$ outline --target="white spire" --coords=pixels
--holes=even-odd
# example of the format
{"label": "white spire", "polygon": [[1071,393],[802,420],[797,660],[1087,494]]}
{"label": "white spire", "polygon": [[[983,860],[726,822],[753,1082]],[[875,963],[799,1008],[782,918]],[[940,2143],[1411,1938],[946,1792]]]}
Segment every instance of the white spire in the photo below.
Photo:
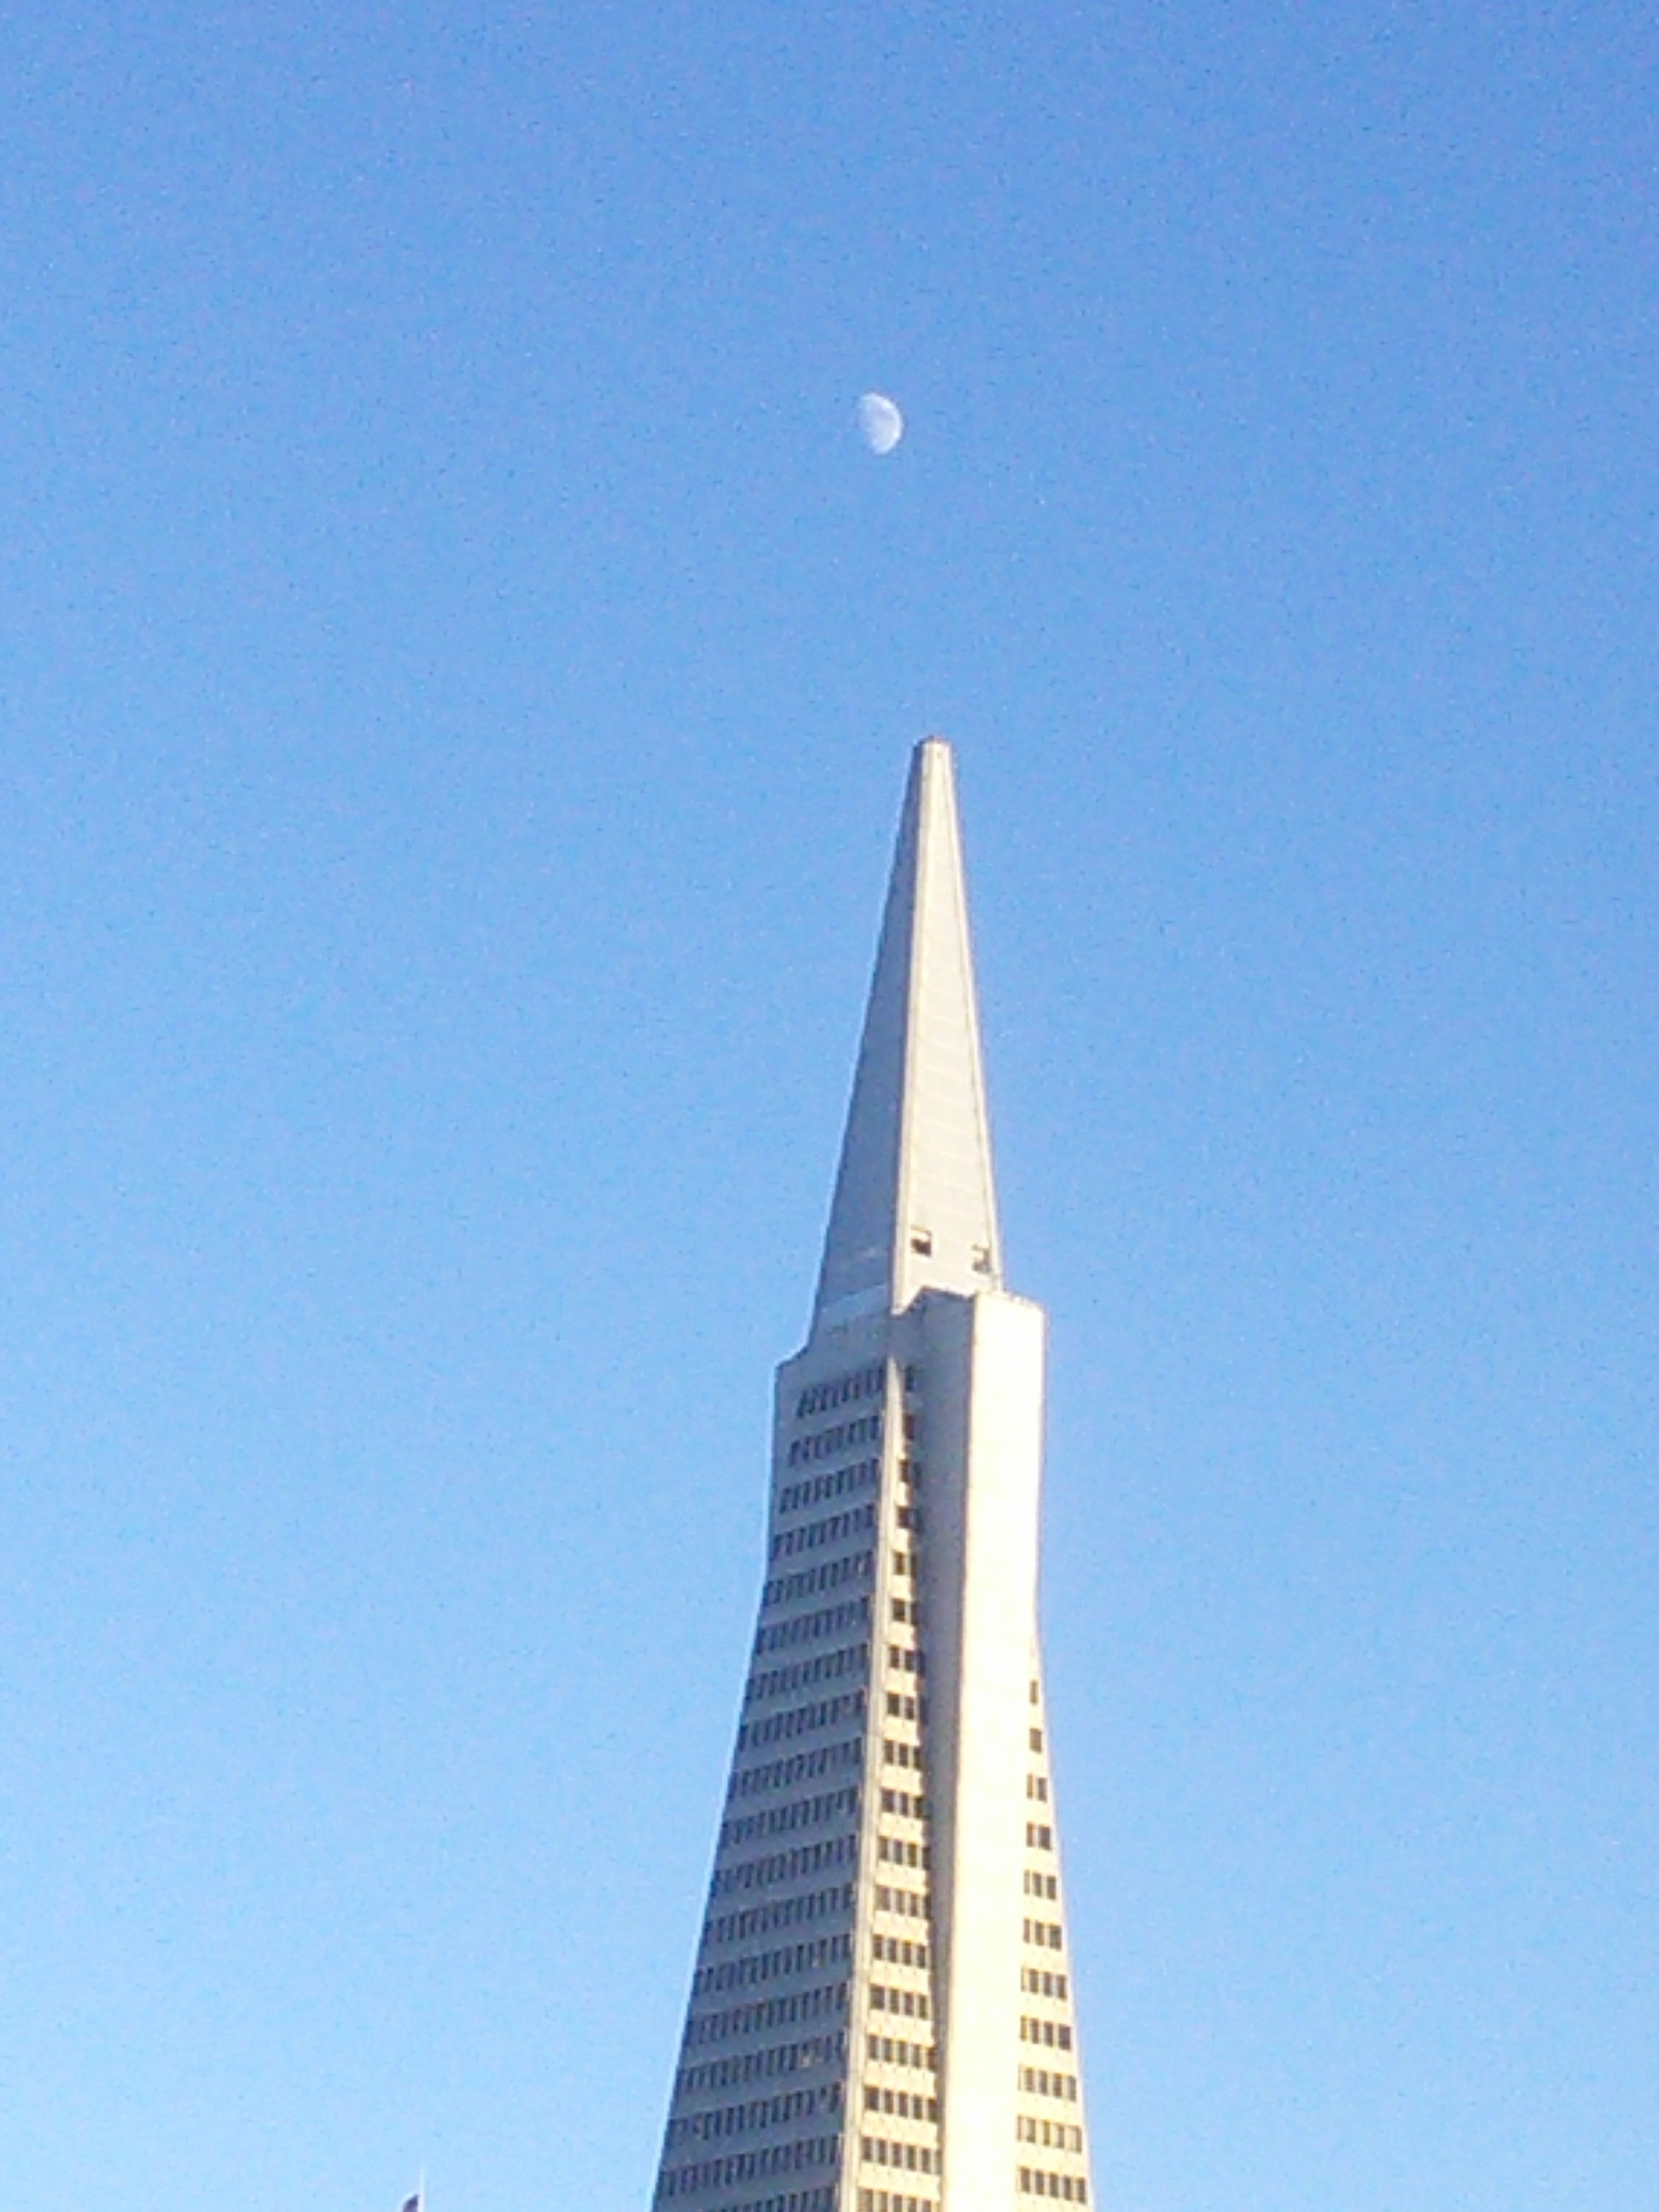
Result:
{"label": "white spire", "polygon": [[969,1292],[1001,1284],[1001,1263],[951,751],[944,740],[929,737],[913,755],[817,1289],[813,1331],[875,1310],[902,1310],[926,1287]]}

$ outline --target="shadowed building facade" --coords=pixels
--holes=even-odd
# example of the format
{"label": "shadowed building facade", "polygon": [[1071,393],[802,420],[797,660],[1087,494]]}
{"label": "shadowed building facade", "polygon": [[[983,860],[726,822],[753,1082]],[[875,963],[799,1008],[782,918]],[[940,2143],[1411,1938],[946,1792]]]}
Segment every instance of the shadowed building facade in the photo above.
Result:
{"label": "shadowed building facade", "polygon": [[1042,1310],[1004,1288],[951,750],[930,738],[913,756],[809,1338],[777,1373],[766,1578],[654,2198],[659,2212],[1030,2212],[1043,2200],[1086,2204],[1091,2190],[1036,1623],[1045,1328]]}

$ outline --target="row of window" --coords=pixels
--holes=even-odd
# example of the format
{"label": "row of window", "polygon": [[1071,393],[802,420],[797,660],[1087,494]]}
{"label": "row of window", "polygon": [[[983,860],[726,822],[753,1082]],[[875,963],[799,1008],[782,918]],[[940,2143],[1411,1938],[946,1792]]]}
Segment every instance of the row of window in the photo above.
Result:
{"label": "row of window", "polygon": [[854,1895],[853,1884],[848,1883],[724,1915],[708,1923],[703,1941],[708,1948],[744,1940],[782,1926],[796,1925],[850,1911]]}
{"label": "row of window", "polygon": [[748,1889],[769,1887],[833,1866],[856,1861],[860,1839],[854,1835],[843,1835],[720,1869],[711,1882],[711,1899]]}
{"label": "row of window", "polygon": [[867,1595],[823,1608],[812,1613],[783,1622],[767,1624],[757,1630],[754,1649],[757,1656],[805,1642],[818,1641],[851,1627],[869,1624],[871,1602]]}
{"label": "row of window", "polygon": [[1082,2127],[1073,2123],[1055,2121],[1033,2116],[1019,2115],[1017,2123],[1017,2139],[1046,2147],[1080,2154],[1083,2148]]}
{"label": "row of window", "polygon": [[[677,2096],[839,2065],[846,2057],[846,2033],[840,2032],[683,2069],[675,2082]],[[814,2108],[810,2103],[776,2098],[675,2124],[683,2138],[700,2132],[706,2139],[750,2124],[768,2124],[804,2115]],[[867,2062],[933,2073],[937,2066],[935,2047],[872,2033],[866,2037]],[[908,2118],[935,2121],[940,2117],[938,2097],[871,2084],[865,2088],[865,2107]],[[1082,2129],[1076,2124],[1020,2114],[1017,2121],[1018,2140],[1079,2153],[1083,2149]],[[1018,2075],[1021,2092],[1077,2103],[1077,2076],[1022,2066]],[[836,2108],[842,2094],[838,2084],[823,2090],[797,2094],[828,2100],[823,2109]],[[728,2117],[734,2111],[751,2116],[739,2122]]]}
{"label": "row of window", "polygon": [[676,2094],[740,2085],[746,2082],[840,2065],[845,2061],[847,2041],[844,2029],[682,2069],[676,2081]]}
{"label": "row of window", "polygon": [[929,1965],[928,1948],[926,1944],[878,1934],[872,1938],[872,1957],[878,1961],[925,1968]]}
{"label": "row of window", "polygon": [[925,1796],[884,1788],[881,1792],[881,1810],[905,1817],[923,1820],[928,1816]]}
{"label": "row of window", "polygon": [[847,1583],[870,1580],[873,1571],[873,1553],[866,1552],[840,1558],[816,1567],[769,1578],[763,1585],[763,1603],[766,1607],[791,1602],[805,1595],[836,1588]]}
{"label": "row of window", "polygon": [[923,2173],[939,2172],[939,2153],[934,2147],[866,2136],[862,2138],[862,2155],[866,2163],[886,2166]]}
{"label": "row of window", "polygon": [[[665,2141],[665,2153],[690,2142],[712,2143],[726,2136],[782,2126],[842,2108],[842,2087],[838,2082],[818,2088],[799,2090],[677,2118],[669,2124]],[[872,2084],[865,2087],[864,2110],[914,2121],[937,2124],[940,2118],[940,2100],[936,2096]],[[1080,2155],[1083,2150],[1082,2130],[1078,2124],[1022,2115],[1017,2118],[1017,2140]]]}
{"label": "row of window", "polygon": [[921,1721],[923,1717],[922,1703],[915,1694],[889,1691],[886,1698],[886,1711],[890,1717]]}
{"label": "row of window", "polygon": [[865,1641],[790,1663],[750,1677],[745,1693],[745,1704],[751,1707],[782,1693],[852,1674],[862,1678],[867,1672],[870,1656],[870,1644]]}
{"label": "row of window", "polygon": [[1055,1875],[1037,1871],[1027,1871],[1024,1877],[1024,1888],[1027,1894],[1058,1901],[1058,1878]]}
{"label": "row of window", "polygon": [[867,2085],[865,2093],[865,2108],[897,2117],[937,2123],[940,2118],[938,2097],[873,2085]]}
{"label": "row of window", "polygon": [[1047,1778],[1038,1774],[1030,1774],[1027,1778],[1027,1796],[1045,1802],[1048,1801],[1049,1790]]}
{"label": "row of window", "polygon": [[773,1561],[805,1551],[823,1548],[854,1534],[865,1533],[875,1528],[875,1507],[873,1500],[780,1532],[772,1540],[769,1555]]}
{"label": "row of window", "polygon": [[1021,2021],[1021,2039],[1027,2042],[1070,2051],[1073,2047],[1073,2030],[1067,2023],[1027,2016]]}
{"label": "row of window", "polygon": [[884,1759],[886,1765],[921,1771],[924,1764],[921,1746],[887,1737],[884,1741]]}
{"label": "row of window", "polygon": [[1065,2000],[1068,1995],[1067,1977],[1064,1974],[1025,1966],[1022,1971],[1022,1988],[1028,1992]]}
{"label": "row of window", "polygon": [[877,1908],[903,1917],[927,1917],[929,1911],[929,1900],[925,1892],[878,1885],[875,1891],[875,1902]]}
{"label": "row of window", "polygon": [[838,2191],[832,2187],[792,2191],[720,2208],[720,2212],[834,2212]]}
{"label": "row of window", "polygon": [[1088,2203],[1087,2184],[1082,2178],[1021,2167],[1018,2172],[1018,2185],[1021,2192],[1082,2203]]}
{"label": "row of window", "polygon": [[851,1719],[863,1719],[866,1696],[863,1688],[771,1715],[763,1721],[745,1723],[738,1729],[737,1749],[742,1751],[833,1726]]}
{"label": "row of window", "polygon": [[872,2033],[866,2037],[866,2057],[870,2062],[933,2071],[936,2070],[937,2057],[934,2046]]}
{"label": "row of window", "polygon": [[[885,1366],[876,1364],[808,1387],[799,1396],[795,1410],[796,1420],[884,1393]],[[915,1370],[907,1370],[907,1376]]]}
{"label": "row of window", "polygon": [[1029,1729],[1029,1744],[1031,1750],[1037,1753],[1042,1752],[1044,1746],[1044,1735],[1042,1728],[1033,1727]]}
{"label": "row of window", "polygon": [[850,1957],[851,1938],[844,1933],[813,1938],[775,1950],[699,1969],[693,1978],[693,1998],[848,1961]]}
{"label": "row of window", "polygon": [[1046,1850],[1052,1850],[1054,1844],[1053,1831],[1050,1826],[1040,1824],[1028,1823],[1026,1832],[1028,1846]]}
{"label": "row of window", "polygon": [[862,1765],[863,1747],[857,1740],[800,1753],[733,1774],[729,1789],[729,1798],[735,1799],[765,1792],[841,1768]]}
{"label": "row of window", "polygon": [[931,1864],[931,1855],[927,1846],[911,1840],[883,1834],[878,1839],[878,1856],[884,1861],[927,1870]]}
{"label": "row of window", "polygon": [[844,2015],[848,2009],[848,1984],[843,1980],[811,1990],[744,2003],[690,2020],[684,2038],[686,2046],[726,2040],[732,2037],[782,2026],[791,2026],[828,2016]]}
{"label": "row of window", "polygon": [[1027,1919],[1023,1922],[1024,1939],[1027,1943],[1042,1948],[1063,1949],[1063,1934],[1060,1923]]}
{"label": "row of window", "polygon": [[920,2019],[931,2017],[928,1996],[924,1992],[872,1984],[870,1989],[870,2006],[872,2010],[884,2010]]}
{"label": "row of window", "polygon": [[792,1441],[786,1462],[791,1468],[831,1457],[867,1443],[880,1443],[884,1418],[878,1411]]}
{"label": "row of window", "polygon": [[1079,2095],[1078,2080],[1075,2075],[1022,2066],[1019,2069],[1019,2087],[1023,2092],[1076,2102]]}
{"label": "row of window", "polygon": [[840,1789],[724,1820],[719,1836],[721,1850],[764,1835],[782,1832],[805,1826],[823,1825],[857,1812],[860,1793],[856,1787]]}
{"label": "row of window", "polygon": [[921,1674],[926,1671],[921,1654],[913,1647],[890,1645],[888,1649],[889,1666],[896,1671]]}
{"label": "row of window", "polygon": [[838,2135],[747,2151],[664,2171],[657,2191],[659,2200],[765,2175],[834,2164],[839,2154]]}
{"label": "row of window", "polygon": [[919,1625],[921,1619],[920,1608],[914,1601],[897,1597],[891,1599],[890,1610],[892,1620],[901,1624],[908,1623]]}
{"label": "row of window", "polygon": [[876,1483],[880,1469],[879,1459],[867,1458],[786,1486],[778,1495],[776,1511],[780,1516],[832,1498],[854,1492]]}
{"label": "row of window", "polygon": [[720,2212],[834,2212],[838,2191],[832,2187],[792,2191],[720,2208]]}
{"label": "row of window", "polygon": [[938,2199],[932,2197],[921,2197],[882,2189],[861,2188],[859,2192],[859,2212],[939,2212]]}
{"label": "row of window", "polygon": [[783,2125],[822,2112],[837,2112],[842,2104],[842,2087],[838,2082],[825,2087],[796,2090],[672,2120],[666,2132],[665,2146],[673,2148],[688,2142],[713,2142],[726,2136]]}

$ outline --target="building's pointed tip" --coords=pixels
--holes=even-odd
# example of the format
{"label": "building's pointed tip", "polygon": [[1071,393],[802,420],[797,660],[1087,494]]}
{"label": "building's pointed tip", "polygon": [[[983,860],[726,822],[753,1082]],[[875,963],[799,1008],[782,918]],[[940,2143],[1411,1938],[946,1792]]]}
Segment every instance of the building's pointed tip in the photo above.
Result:
{"label": "building's pointed tip", "polygon": [[913,752],[818,1286],[814,1328],[878,1310],[901,1310],[925,1287],[973,1291],[1000,1281],[1000,1255],[951,747],[942,738],[929,735]]}

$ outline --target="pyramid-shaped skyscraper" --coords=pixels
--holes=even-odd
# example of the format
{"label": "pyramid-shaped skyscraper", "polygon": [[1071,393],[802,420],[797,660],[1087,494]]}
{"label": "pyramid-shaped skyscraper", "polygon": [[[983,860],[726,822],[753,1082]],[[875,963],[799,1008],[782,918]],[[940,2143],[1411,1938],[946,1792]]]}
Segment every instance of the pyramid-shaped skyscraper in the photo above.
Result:
{"label": "pyramid-shaped skyscraper", "polygon": [[913,757],[808,1342],[777,1370],[766,1578],[656,2190],[658,2212],[1029,2212],[1042,2200],[1087,2204],[1090,2185],[1036,1607],[1046,1333],[1042,1310],[1004,1288],[951,755],[932,738]]}

